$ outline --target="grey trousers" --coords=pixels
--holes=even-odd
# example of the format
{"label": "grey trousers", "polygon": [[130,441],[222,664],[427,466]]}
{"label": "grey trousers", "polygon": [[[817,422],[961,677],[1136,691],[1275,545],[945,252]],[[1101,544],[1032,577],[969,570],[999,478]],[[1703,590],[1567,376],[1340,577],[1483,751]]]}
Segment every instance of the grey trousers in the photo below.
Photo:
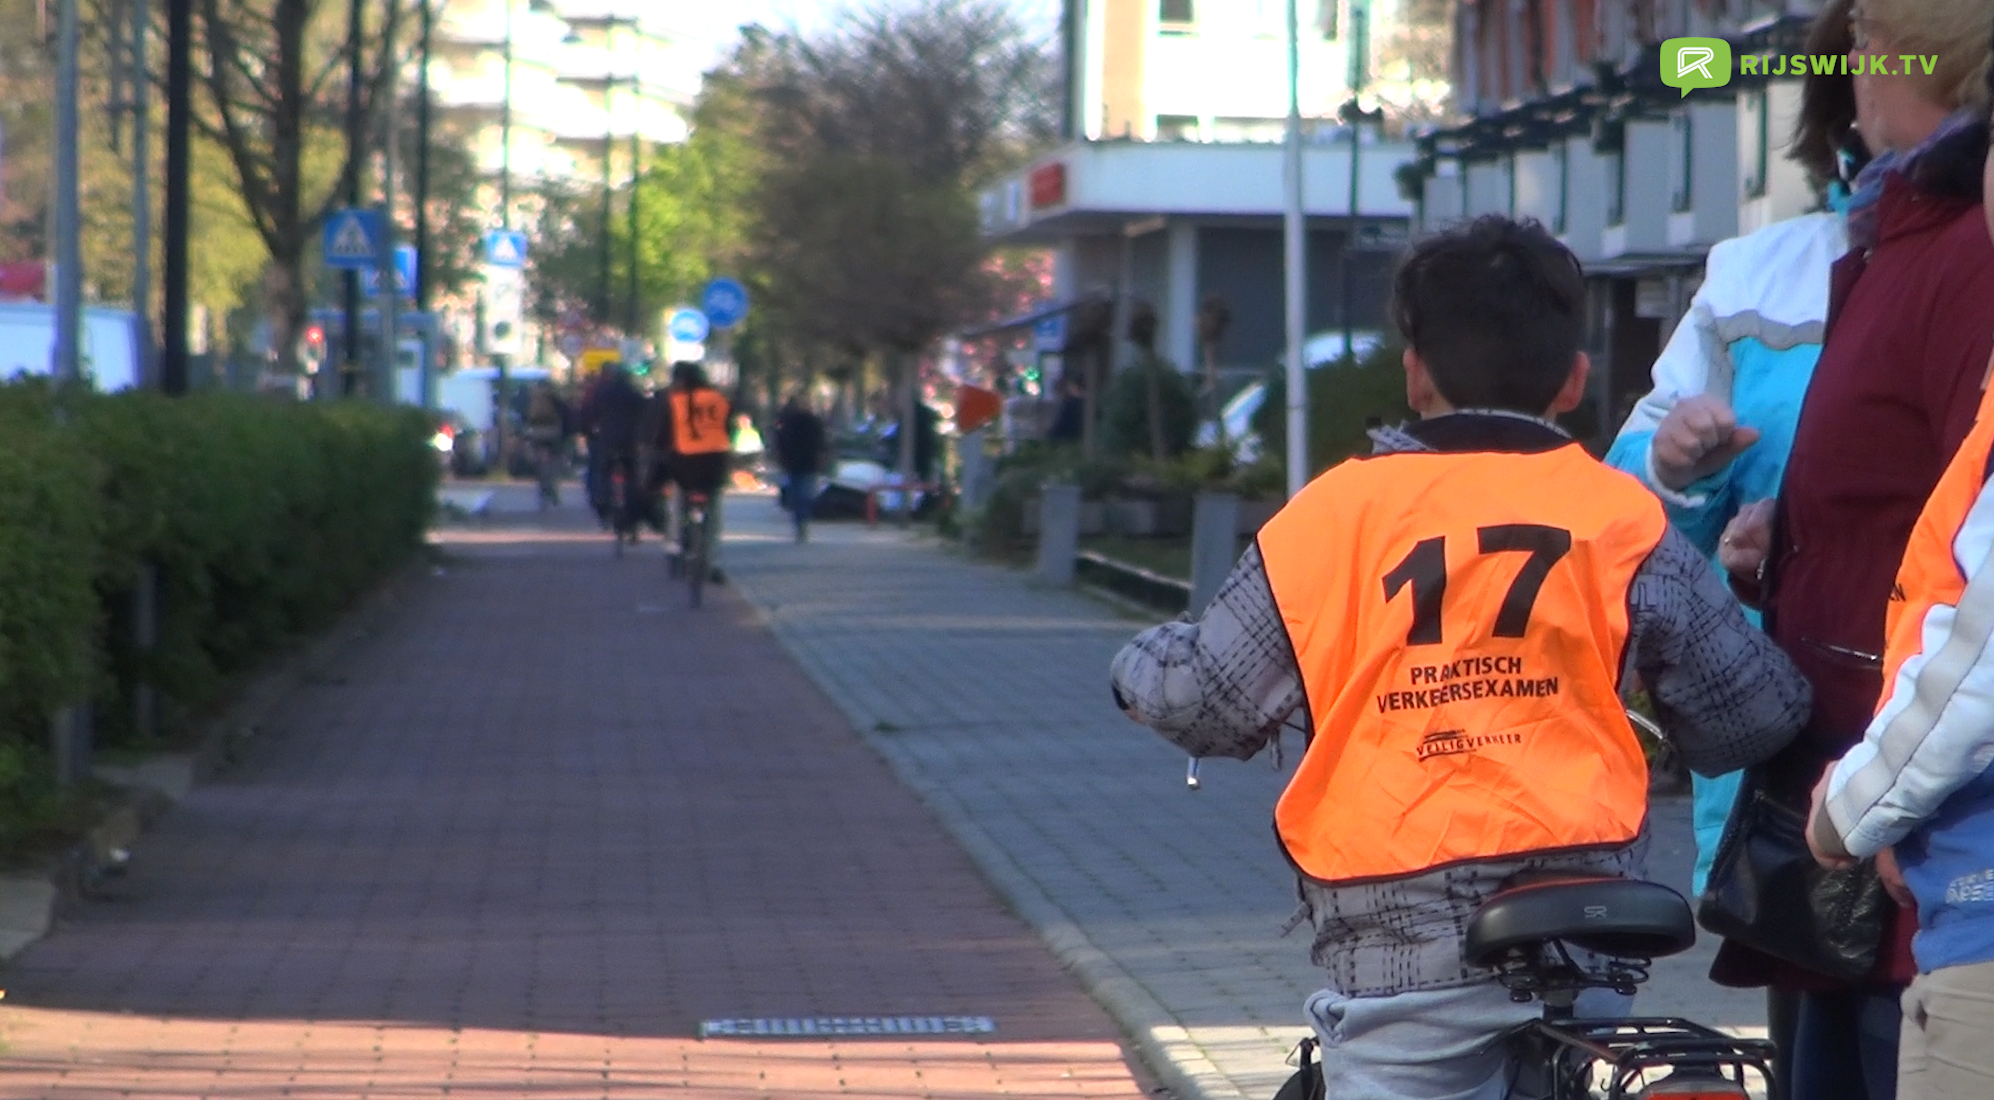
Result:
{"label": "grey trousers", "polygon": [[[1325,1094],[1331,1100],[1504,1100],[1509,1076],[1509,1057],[1501,1040],[1505,1031],[1543,1015],[1540,1003],[1517,1004],[1497,982],[1489,980],[1463,987],[1370,997],[1349,997],[1331,990],[1320,990],[1305,1002],[1305,1013],[1320,1041]],[[1587,1018],[1617,1018],[1627,1015],[1633,1000],[1606,990],[1588,990],[1579,997],[1578,1014]]]}
{"label": "grey trousers", "polygon": [[1917,976],[1902,997],[1903,1017],[1899,1054],[1897,1100],[1986,1100],[1994,1095],[1994,961],[1975,964],[1944,968]]}

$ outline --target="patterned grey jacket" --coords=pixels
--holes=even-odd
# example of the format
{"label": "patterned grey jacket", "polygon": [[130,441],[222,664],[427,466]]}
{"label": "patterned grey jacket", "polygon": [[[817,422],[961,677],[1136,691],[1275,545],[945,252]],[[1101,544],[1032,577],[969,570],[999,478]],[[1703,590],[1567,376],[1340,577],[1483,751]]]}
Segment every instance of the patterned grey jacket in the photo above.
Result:
{"label": "patterned grey jacket", "polygon": [[[1622,683],[1646,685],[1667,734],[1690,768],[1711,777],[1764,759],[1795,735],[1808,714],[1812,695],[1805,680],[1768,638],[1748,623],[1727,588],[1692,544],[1672,527],[1638,572],[1630,593],[1631,629]],[[1165,623],[1139,634],[1112,662],[1112,679],[1118,695],[1141,720],[1192,755],[1248,759],[1279,739],[1283,728],[1313,729],[1290,641],[1274,599],[1257,546],[1245,552],[1201,620]],[[1623,849],[1458,865],[1389,882],[1340,887],[1300,879],[1303,906],[1315,929],[1312,960],[1328,970],[1330,987],[1348,996],[1368,996],[1465,985],[1490,977],[1462,959],[1461,937],[1474,910],[1518,870],[1547,869],[1640,876],[1645,873],[1646,832]],[[1559,429],[1545,422],[1506,414],[1464,413],[1372,433],[1378,452],[1452,450],[1462,436],[1536,436]]]}

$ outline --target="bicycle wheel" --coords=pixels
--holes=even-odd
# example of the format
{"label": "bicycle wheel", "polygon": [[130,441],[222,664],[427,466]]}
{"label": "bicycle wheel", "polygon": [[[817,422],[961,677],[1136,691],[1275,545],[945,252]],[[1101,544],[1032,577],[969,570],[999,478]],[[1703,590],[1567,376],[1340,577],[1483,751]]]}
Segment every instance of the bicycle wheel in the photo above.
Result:
{"label": "bicycle wheel", "polygon": [[612,534],[615,559],[623,557],[626,538],[627,516],[627,494],[628,488],[626,480],[620,470],[612,474],[611,510],[612,508],[610,529]]}
{"label": "bicycle wheel", "polygon": [[708,571],[706,542],[707,534],[705,505],[696,507],[687,517],[686,550],[683,564],[688,584],[690,605],[695,608],[701,606],[704,588]]}

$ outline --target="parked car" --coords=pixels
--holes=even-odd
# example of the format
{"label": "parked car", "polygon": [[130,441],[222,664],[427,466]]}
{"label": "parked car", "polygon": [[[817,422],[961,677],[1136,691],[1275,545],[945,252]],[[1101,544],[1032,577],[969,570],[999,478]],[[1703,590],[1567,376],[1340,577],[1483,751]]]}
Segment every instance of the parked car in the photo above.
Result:
{"label": "parked car", "polygon": [[[100,307],[85,307],[81,312],[79,355],[85,377],[99,391],[112,392],[137,386],[141,378],[141,355],[137,316],[129,311]],[[0,302],[0,382],[23,376],[45,376],[52,373],[55,336],[54,307],[40,302]]]}

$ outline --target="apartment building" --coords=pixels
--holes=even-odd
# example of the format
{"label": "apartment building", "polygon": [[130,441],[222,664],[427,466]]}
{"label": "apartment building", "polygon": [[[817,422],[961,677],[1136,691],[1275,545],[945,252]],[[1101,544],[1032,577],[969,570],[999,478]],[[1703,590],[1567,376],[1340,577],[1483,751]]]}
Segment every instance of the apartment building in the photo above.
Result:
{"label": "apartment building", "polygon": [[[1049,249],[1054,255],[1053,299],[996,329],[1046,321],[1059,334],[1059,318],[1092,301],[1153,309],[1158,321],[1157,352],[1184,370],[1200,366],[1196,313],[1209,298],[1224,302],[1233,320],[1217,351],[1221,369],[1238,379],[1257,377],[1278,364],[1285,347],[1283,149],[1289,98],[1285,0],[1067,0],[1067,145],[987,189],[982,196],[983,230],[992,243]],[[1299,96],[1305,134],[1303,203],[1307,236],[1306,330],[1321,358],[1338,355],[1346,325],[1361,337],[1383,329],[1390,268],[1415,210],[1393,181],[1414,156],[1412,144],[1387,137],[1378,117],[1417,102],[1435,110],[1445,90],[1436,80],[1412,80],[1401,26],[1421,0],[1300,0]],[[1131,345],[1117,336],[1111,359],[1126,363]],[[1069,349],[1057,334],[1047,343],[1041,349],[1056,354]]]}
{"label": "apartment building", "polygon": [[[445,6],[437,24],[429,77],[440,124],[467,134],[482,170],[495,179],[508,170],[516,183],[601,176],[604,144],[637,135],[642,142],[667,143],[683,140],[701,79],[697,46],[681,38],[657,13],[657,5],[629,3],[620,10],[613,0],[470,0]],[[508,101],[510,105],[510,149],[503,136]]]}
{"label": "apartment building", "polygon": [[[1226,143],[1281,141],[1289,104],[1286,0],[1066,0],[1068,136],[1077,139],[1187,140]],[[1395,111],[1439,104],[1447,92],[1444,75],[1438,71],[1448,28],[1432,12],[1445,10],[1438,0],[1297,0],[1300,112],[1307,119],[1331,119],[1348,99],[1359,58],[1366,103]]]}
{"label": "apartment building", "polygon": [[1720,37],[1732,42],[1734,55],[1798,53],[1818,4],[1808,0],[1462,0],[1454,5],[1455,43],[1450,64],[1461,122],[1420,138],[1418,158],[1403,178],[1422,230],[1489,212],[1535,217],[1547,225],[1584,261],[1589,275],[1588,344],[1596,365],[1592,409],[1594,433],[1606,436],[1648,385],[1648,370],[1700,283],[1704,254],[1718,241],[1812,209],[1817,201],[1801,170],[1783,157],[1799,109],[1799,79],[1738,73],[1726,87],[1682,93],[1661,83],[1659,43],[1680,35]]}
{"label": "apartment building", "polygon": [[[547,184],[564,184],[578,189],[621,188],[632,178],[648,146],[684,141],[702,76],[700,45],[675,29],[660,5],[628,0],[462,0],[443,7],[435,28],[429,74],[437,130],[467,144],[485,181],[479,201],[495,228],[503,220],[530,232],[538,208],[533,196]],[[459,348],[477,345],[476,309],[473,302],[444,302],[439,321]],[[552,339],[529,322],[524,333],[529,347],[545,347]],[[509,212],[500,196],[510,195]]]}

